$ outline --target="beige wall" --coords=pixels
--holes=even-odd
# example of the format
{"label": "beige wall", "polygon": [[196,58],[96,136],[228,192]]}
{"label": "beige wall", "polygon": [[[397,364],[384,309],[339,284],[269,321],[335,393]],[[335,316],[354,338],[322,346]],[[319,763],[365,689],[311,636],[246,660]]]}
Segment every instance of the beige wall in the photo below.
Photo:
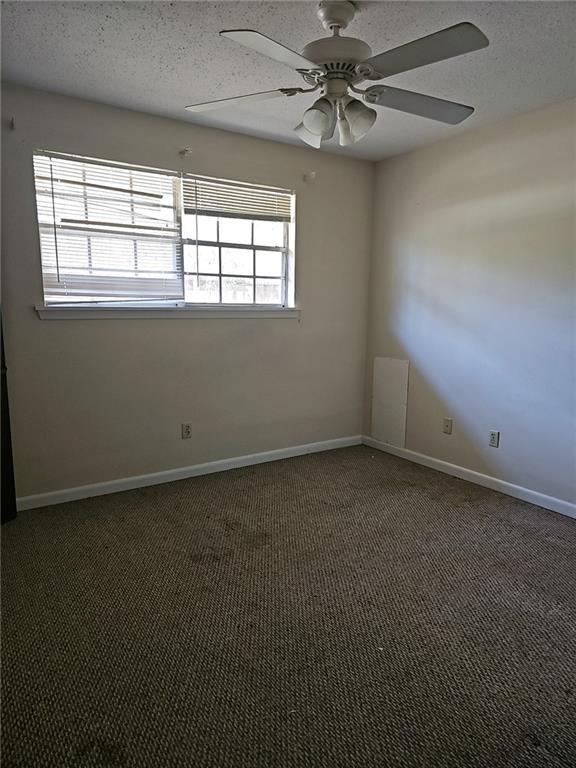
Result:
{"label": "beige wall", "polygon": [[[367,292],[373,174],[372,164],[110,107],[26,89],[8,87],[4,92],[3,121],[14,115],[17,129],[3,131],[3,302],[18,495],[23,496],[256,452],[361,433],[362,422]],[[289,319],[40,320],[32,307],[43,300],[32,174],[32,149],[41,148],[292,188],[297,191],[297,302],[302,311],[301,321]],[[180,440],[180,422],[193,422],[193,440]],[[183,160],[177,152],[187,145],[195,150],[191,158]],[[316,181],[304,183],[303,174],[316,170]]]}
{"label": "beige wall", "polygon": [[[36,91],[10,87],[4,93],[4,121],[14,115],[17,129],[3,131],[3,298],[18,494],[23,496],[358,433],[369,430],[370,381],[373,356],[405,357],[411,362],[406,447],[561,499],[574,500],[575,426],[575,115],[573,103],[553,106],[376,165]],[[295,188],[298,200],[297,301],[302,310],[301,322],[291,319],[40,320],[33,308],[42,298],[31,159],[34,147]],[[501,430],[501,448],[489,449],[487,442],[489,429]],[[180,422],[194,425],[193,440],[180,440]],[[453,436],[441,434],[442,416],[454,418]],[[185,145],[195,149],[185,161],[177,153]],[[317,171],[315,182],[303,182],[304,173]]]}
{"label": "beige wall", "polygon": [[[541,110],[378,164],[366,382],[370,381],[373,356],[392,356],[411,360],[407,421],[407,448],[568,501],[576,499],[575,262],[575,138],[576,118],[574,102]],[[501,430],[501,448],[488,448],[488,431]],[[454,434],[442,434],[442,416],[454,418]]]}

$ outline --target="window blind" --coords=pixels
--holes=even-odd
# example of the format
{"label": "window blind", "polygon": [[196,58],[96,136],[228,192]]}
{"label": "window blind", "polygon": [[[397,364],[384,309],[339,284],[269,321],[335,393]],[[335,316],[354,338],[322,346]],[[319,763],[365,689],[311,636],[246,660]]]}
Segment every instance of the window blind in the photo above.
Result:
{"label": "window blind", "polygon": [[179,179],[176,174],[37,152],[34,157],[34,167],[45,299],[47,303],[62,301],[96,302],[184,300],[183,268],[183,252],[178,211]]}
{"label": "window blind", "polygon": [[288,221],[292,220],[292,208],[293,194],[286,190],[247,185],[231,182],[224,182],[186,175],[183,178],[183,205],[186,213],[195,213],[202,215],[244,218],[255,220]]}

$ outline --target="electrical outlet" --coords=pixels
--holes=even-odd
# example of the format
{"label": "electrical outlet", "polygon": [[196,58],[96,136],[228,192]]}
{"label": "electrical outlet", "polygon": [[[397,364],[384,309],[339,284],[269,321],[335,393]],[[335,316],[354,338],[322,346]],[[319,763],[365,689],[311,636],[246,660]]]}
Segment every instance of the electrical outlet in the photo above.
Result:
{"label": "electrical outlet", "polygon": [[489,446],[491,447],[495,447],[495,448],[499,447],[500,433],[499,431],[490,431],[489,436]]}
{"label": "electrical outlet", "polygon": [[445,417],[444,419],[443,417],[443,428],[442,430],[444,434],[451,435],[452,433],[453,422],[452,418]]}
{"label": "electrical outlet", "polygon": [[184,439],[191,439],[192,435],[192,425],[189,423],[182,423],[181,428],[181,438]]}

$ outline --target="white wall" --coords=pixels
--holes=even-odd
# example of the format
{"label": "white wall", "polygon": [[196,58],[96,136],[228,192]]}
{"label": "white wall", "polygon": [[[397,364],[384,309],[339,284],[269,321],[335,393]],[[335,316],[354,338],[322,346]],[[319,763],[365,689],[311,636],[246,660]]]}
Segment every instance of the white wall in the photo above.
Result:
{"label": "white wall", "polygon": [[[576,501],[575,260],[576,247],[575,108],[573,101],[537,111],[378,164],[375,208],[370,321],[367,363],[367,395],[375,355],[410,359],[406,448],[568,501]],[[488,431],[501,430],[500,448],[488,448]],[[454,418],[454,434],[442,434],[442,416]]]}
{"label": "white wall", "polygon": [[[3,311],[18,496],[24,496],[299,444],[358,434],[362,426],[367,292],[373,176],[372,164],[115,108],[23,88],[6,87],[3,108]],[[32,170],[32,153],[35,147],[291,188],[297,191],[297,302],[302,311],[301,321],[286,319],[67,320],[41,321],[32,307],[43,301]],[[180,422],[193,423],[193,440],[180,440]],[[193,157],[184,160],[177,154],[185,146],[193,147]],[[318,173],[315,182],[305,183],[302,176],[313,169]],[[14,115],[17,129],[10,131],[5,122]]]}

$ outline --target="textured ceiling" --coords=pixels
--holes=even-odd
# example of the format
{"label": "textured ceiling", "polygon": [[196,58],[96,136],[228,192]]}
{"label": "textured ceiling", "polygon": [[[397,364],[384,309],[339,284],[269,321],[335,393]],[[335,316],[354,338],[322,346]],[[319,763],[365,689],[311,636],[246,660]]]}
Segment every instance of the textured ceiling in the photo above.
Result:
{"label": "textured ceiling", "polygon": [[[291,130],[314,97],[303,96],[192,115],[183,109],[186,104],[275,88],[303,85],[297,73],[217,35],[222,28],[255,28],[297,50],[325,33],[315,15],[316,2],[43,2],[3,2],[2,7],[3,79],[51,91],[286,142],[298,143]],[[471,21],[481,28],[490,40],[490,48],[393,77],[389,84],[476,106],[476,113],[459,127],[447,126],[379,107],[379,119],[369,135],[352,148],[340,149],[333,140],[325,149],[368,159],[378,159],[576,95],[576,4],[568,2],[360,2],[358,15],[345,34],[366,40],[375,54],[461,21]]]}

